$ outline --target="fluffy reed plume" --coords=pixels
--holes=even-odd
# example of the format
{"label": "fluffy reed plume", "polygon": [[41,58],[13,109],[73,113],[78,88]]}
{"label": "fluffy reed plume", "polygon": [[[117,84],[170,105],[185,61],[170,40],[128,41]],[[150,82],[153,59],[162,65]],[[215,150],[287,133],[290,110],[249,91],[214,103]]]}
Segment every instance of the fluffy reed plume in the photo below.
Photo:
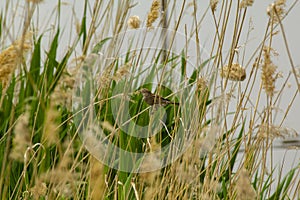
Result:
{"label": "fluffy reed plume", "polygon": [[155,199],[155,197],[158,192],[158,188],[156,187],[148,187],[150,188],[146,188],[144,196],[146,197],[143,199]]}
{"label": "fluffy reed plume", "polygon": [[238,176],[237,182],[235,186],[235,187],[237,194],[237,200],[252,200],[256,199],[256,192],[251,183],[251,180],[249,174],[247,170],[243,168],[239,171]]}
{"label": "fluffy reed plume", "polygon": [[43,0],[25,0],[29,3],[33,3],[37,4],[43,2]]}
{"label": "fluffy reed plume", "polygon": [[93,157],[91,155],[90,162],[90,181],[89,185],[91,193],[91,199],[98,199],[104,194],[106,189],[105,180],[105,174],[103,173],[104,169],[104,165],[97,160]]}
{"label": "fluffy reed plume", "polygon": [[158,0],[154,0],[152,3],[150,11],[148,14],[147,21],[147,25],[146,23],[147,28],[151,28],[153,27],[152,25],[159,16],[160,2]]}
{"label": "fluffy reed plume", "polygon": [[254,0],[242,0],[242,2],[240,4],[240,8],[244,8],[252,6],[254,2]]}
{"label": "fluffy reed plume", "polygon": [[75,72],[73,73],[66,71],[62,74],[62,75],[50,98],[53,105],[61,105],[71,109],[71,104],[73,88],[75,83]]}
{"label": "fluffy reed plume", "polygon": [[262,123],[263,124],[259,125],[258,133],[257,135],[260,140],[268,138],[269,139],[274,139],[279,137],[285,139],[283,138],[290,137],[294,137],[298,135],[296,131],[290,128],[282,127],[277,126],[272,124]]}
{"label": "fluffy reed plume", "polygon": [[279,21],[278,17],[281,18],[283,18],[281,17],[285,14],[285,10],[284,8],[286,4],[285,5],[286,1],[287,0],[276,0],[275,2],[269,5],[267,9],[267,13],[272,20],[273,22],[277,22]]}
{"label": "fluffy reed plume", "polygon": [[57,121],[59,116],[59,112],[55,107],[54,105],[50,105],[50,107],[46,110],[45,115],[45,120],[43,132],[43,141],[49,146],[53,144],[57,144],[59,141],[58,132],[58,128],[59,124]]}
{"label": "fluffy reed plume", "polygon": [[[79,182],[79,175],[72,167],[74,164],[74,160],[72,156],[74,155],[74,149],[70,144],[70,140],[66,140],[62,145],[62,149],[64,153],[60,158],[59,163],[54,167],[50,169],[52,170],[41,174],[37,179],[35,185],[31,190],[39,188],[38,184],[42,183],[47,186],[47,194],[46,199],[59,199],[63,197],[67,199],[75,198],[76,192]],[[38,196],[38,200],[39,199],[46,196]],[[80,165],[77,167],[86,167]],[[45,195],[42,192],[41,195]],[[35,194],[30,194],[33,195]]]}
{"label": "fluffy reed plume", "polygon": [[219,1],[220,0],[210,0],[210,6],[212,11],[215,12],[217,7],[217,5]]}
{"label": "fluffy reed plume", "polygon": [[32,196],[34,200],[38,200],[41,199],[41,198],[46,196],[47,192],[47,187],[46,183],[41,181],[42,180],[37,179],[35,184],[32,188],[31,187],[29,191]]}
{"label": "fluffy reed plume", "polygon": [[[183,162],[177,165],[176,166],[175,170],[177,174],[178,178],[180,182],[181,183],[190,185],[191,184],[195,181],[195,177],[197,177],[199,173],[196,165],[194,164],[196,163],[187,163]],[[192,159],[194,158],[189,158]]]}
{"label": "fluffy reed plume", "polygon": [[160,160],[154,155],[150,155],[144,159],[142,164],[141,167],[141,171],[144,173],[139,173],[139,177],[142,185],[143,185],[146,187],[145,192],[145,199],[154,199],[154,198],[158,191],[157,189],[159,186],[161,179],[159,178],[160,172],[159,170],[153,171],[152,171],[155,167],[155,169],[159,169],[161,165],[160,164]]}
{"label": "fluffy reed plume", "polygon": [[264,62],[262,66],[262,76],[261,74],[262,84],[265,91],[268,96],[272,96],[274,95],[275,87],[275,82],[276,78],[275,73],[277,68],[273,63],[271,60],[270,52],[271,48],[265,46],[263,50],[264,52]]}
{"label": "fluffy reed plume", "polygon": [[98,85],[102,87],[100,88],[107,88],[110,84],[112,80],[111,70],[110,67],[106,67],[108,68],[105,68],[103,72],[101,73],[99,78],[98,81]]}
{"label": "fluffy reed plume", "polygon": [[10,157],[15,160],[17,161],[24,162],[24,156],[27,149],[27,148],[31,146],[31,131],[29,125],[29,113],[27,110],[24,114],[20,115],[18,119],[14,128],[14,135],[12,143],[12,150],[10,154]]}
{"label": "fluffy reed plume", "polygon": [[203,77],[200,77],[197,81],[197,91],[201,92],[202,91],[206,90],[208,88],[207,84],[207,80]]}
{"label": "fluffy reed plume", "polygon": [[241,81],[245,80],[246,76],[246,74],[245,70],[241,65],[237,63],[233,63],[231,66],[225,65],[220,71],[220,73],[221,77],[226,78],[233,81]]}
{"label": "fluffy reed plume", "polygon": [[55,196],[69,198],[75,197],[76,186],[75,185],[77,181],[76,180],[78,179],[78,175],[77,175],[66,169],[62,169],[58,168],[46,173],[41,176],[41,180],[51,186],[49,189],[51,195],[49,196]]}
{"label": "fluffy reed plume", "polygon": [[129,27],[129,28],[134,29],[138,29],[140,26],[141,21],[140,20],[139,16],[133,15],[135,16],[131,16],[128,21],[127,23]]}
{"label": "fluffy reed plume", "polygon": [[129,74],[131,66],[132,66],[132,63],[130,62],[128,62],[119,68],[118,69],[112,78],[114,80],[117,82],[119,81],[125,76]]}
{"label": "fluffy reed plume", "polygon": [[102,73],[101,73],[99,78],[98,81],[98,85],[101,86],[102,89],[107,88],[110,84],[112,80],[116,81],[117,82],[121,80],[124,77],[130,73],[130,69],[132,65],[132,64],[130,61],[119,68],[118,69],[114,74],[115,75],[111,75],[111,69],[110,67],[106,67]]}
{"label": "fluffy reed plume", "polygon": [[100,123],[102,128],[103,129],[104,129],[110,132],[116,132],[116,130],[112,124],[108,121],[104,121]]}
{"label": "fluffy reed plume", "polygon": [[18,40],[16,42],[0,53],[0,84],[2,83],[3,88],[6,87],[12,74],[15,70],[18,64],[21,62],[22,54],[25,53],[31,49],[31,47],[29,39],[29,34],[25,36],[25,40],[24,41]]}
{"label": "fluffy reed plume", "polygon": [[218,135],[221,131],[219,126],[215,125],[217,126],[205,127],[203,130],[204,134],[205,132],[206,134],[205,138],[201,141],[200,142],[200,150],[199,152],[200,156],[207,154],[209,152],[213,151],[213,150],[215,147],[217,140]]}
{"label": "fluffy reed plume", "polygon": [[157,169],[161,168],[160,158],[156,157],[158,156],[154,154],[150,154],[146,157],[145,157],[140,167],[140,170],[143,172],[149,171],[153,171],[153,169]]}

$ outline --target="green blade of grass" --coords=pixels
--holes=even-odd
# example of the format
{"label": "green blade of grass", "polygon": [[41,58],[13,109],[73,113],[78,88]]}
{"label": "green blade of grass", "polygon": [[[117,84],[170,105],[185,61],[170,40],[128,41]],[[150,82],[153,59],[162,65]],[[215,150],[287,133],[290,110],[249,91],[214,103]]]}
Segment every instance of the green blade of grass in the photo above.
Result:
{"label": "green blade of grass", "polygon": [[105,38],[96,44],[93,48],[91,52],[94,53],[98,53],[102,48],[104,44],[108,41],[112,39],[112,37],[109,37]]}
{"label": "green blade of grass", "polygon": [[39,84],[40,79],[41,61],[41,44],[42,34],[38,39],[34,46],[33,54],[31,59],[29,72],[26,75],[26,80],[27,80],[25,92],[27,97],[33,96],[36,91],[33,90],[37,89],[37,87]]}
{"label": "green blade of grass", "polygon": [[270,200],[284,199],[286,197],[282,194],[285,194],[287,190],[290,186],[292,180],[296,170],[299,168],[297,167],[289,171],[287,175],[285,176],[276,189],[276,190],[273,194],[269,199]]}
{"label": "green blade of grass", "polygon": [[59,29],[58,29],[53,39],[49,50],[46,54],[47,54],[47,58],[45,64],[45,71],[44,78],[47,78],[44,80],[48,80],[46,82],[47,90],[49,89],[52,83],[54,74],[55,72],[56,66],[57,68],[58,63],[56,60],[58,45]]}

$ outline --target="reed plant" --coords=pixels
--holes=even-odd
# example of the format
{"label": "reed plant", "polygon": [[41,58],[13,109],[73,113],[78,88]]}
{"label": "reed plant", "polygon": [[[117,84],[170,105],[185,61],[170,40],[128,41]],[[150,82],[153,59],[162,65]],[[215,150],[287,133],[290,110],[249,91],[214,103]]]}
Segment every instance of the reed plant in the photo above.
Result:
{"label": "reed plant", "polygon": [[[275,139],[297,135],[296,131],[283,125],[298,96],[300,86],[298,69],[295,65],[285,31],[285,20],[297,4],[297,0],[287,6],[285,0],[276,0],[266,9],[268,22],[264,28],[265,33],[250,56],[244,52],[248,49],[247,42],[251,35],[251,27],[247,26],[249,10],[255,6],[255,1],[246,0],[197,2],[154,0],[148,3],[147,16],[138,16],[134,12],[139,3],[134,1],[93,1],[83,0],[80,15],[74,6],[59,0],[51,13],[53,23],[40,22],[41,8],[46,0],[19,0],[13,3],[6,0],[0,14],[0,161],[1,165],[0,180],[0,199],[183,199],[299,199],[300,182],[300,162],[296,162],[286,174],[282,172],[284,163],[280,166],[273,164],[273,143]],[[274,60],[277,54],[273,46],[274,40],[281,37],[289,60],[289,72],[286,77],[281,74]],[[141,88],[146,88],[154,94],[168,99],[171,103],[167,105],[149,105],[143,99]],[[212,18],[210,38],[212,42],[209,48],[205,48],[201,36],[203,29],[203,18]],[[66,9],[74,9],[69,31],[62,22]],[[290,79],[297,83],[291,100],[284,98]],[[277,116],[282,98],[288,101],[288,107],[278,122]],[[147,40],[148,35],[159,39],[151,41]],[[207,6],[205,11],[198,8],[203,4]],[[193,50],[187,48],[191,43]],[[183,40],[177,41],[178,35]],[[185,24],[186,18],[190,24]]]}

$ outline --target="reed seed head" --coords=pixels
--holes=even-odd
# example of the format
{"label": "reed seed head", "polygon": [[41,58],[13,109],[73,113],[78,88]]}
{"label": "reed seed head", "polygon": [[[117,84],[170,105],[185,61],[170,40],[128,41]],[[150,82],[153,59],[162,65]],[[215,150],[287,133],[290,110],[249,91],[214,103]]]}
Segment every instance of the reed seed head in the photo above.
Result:
{"label": "reed seed head", "polygon": [[239,64],[238,63],[234,63],[230,66],[226,65],[221,69],[220,73],[221,77],[226,78],[228,77],[229,80],[236,81],[241,81],[245,80],[246,76],[246,72],[244,68]]}
{"label": "reed seed head", "polygon": [[244,168],[239,171],[236,187],[237,195],[237,199],[242,200],[252,200],[256,199],[256,192],[251,183],[251,180],[248,171]]}
{"label": "reed seed head", "polygon": [[153,25],[152,25],[156,20],[159,16],[160,2],[158,0],[154,0],[152,3],[150,11],[148,14],[147,21],[147,25],[146,23],[147,28],[153,28]]}
{"label": "reed seed head", "polygon": [[45,0],[26,0],[27,3],[33,3],[36,4],[41,3]]}
{"label": "reed seed head", "polygon": [[140,26],[141,21],[140,20],[139,16],[133,15],[135,16],[131,16],[128,21],[127,23],[129,27],[129,28],[134,29],[138,29]]}
{"label": "reed seed head", "polygon": [[275,66],[271,60],[270,52],[271,48],[269,47],[264,47],[263,52],[264,50],[264,62],[262,66],[262,76],[261,74],[262,84],[265,91],[268,96],[272,96],[274,95],[275,87],[276,76],[275,74],[277,67],[278,66]]}
{"label": "reed seed head", "polygon": [[254,0],[242,0],[242,2],[240,4],[240,8],[244,8],[252,6],[254,2]]}
{"label": "reed seed head", "polygon": [[46,196],[47,194],[47,187],[46,183],[43,182],[39,179],[38,178],[35,182],[35,185],[31,188],[29,190],[34,200],[38,200]]}
{"label": "reed seed head", "polygon": [[207,83],[207,79],[206,81],[205,77],[200,77],[197,81],[197,91],[202,91],[207,89],[208,88]]}
{"label": "reed seed head", "polygon": [[290,128],[277,126],[273,124],[263,123],[258,127],[258,137],[260,140],[269,139],[281,138],[283,139],[287,137],[296,137],[298,136],[297,132],[293,129]]}
{"label": "reed seed head", "polygon": [[132,64],[133,63],[129,62],[125,64],[118,69],[112,78],[114,80],[118,82],[119,81],[125,76],[129,74],[130,73],[130,69],[132,65]]}
{"label": "reed seed head", "polygon": [[11,76],[15,70],[17,65],[21,62],[22,54],[28,52],[31,48],[29,37],[32,35],[30,34],[26,34],[28,35],[25,35],[24,41],[18,40],[16,41],[6,49],[4,50],[0,53],[0,84],[2,84],[4,88],[5,87],[6,87],[8,83]]}
{"label": "reed seed head", "polygon": [[[286,0],[278,0],[268,6],[267,11],[267,13],[272,20],[273,22],[277,22],[282,18],[285,13],[285,6]],[[279,16],[279,20],[278,18]]]}
{"label": "reed seed head", "polygon": [[210,6],[212,11],[215,12],[217,7],[217,5],[219,1],[220,0],[210,0]]}
{"label": "reed seed head", "polygon": [[46,143],[49,146],[53,144],[55,144],[59,142],[58,131],[58,127],[59,125],[57,121],[59,114],[58,110],[56,110],[55,106],[51,105],[50,108],[47,109],[45,113],[45,123],[43,133],[43,139]]}
{"label": "reed seed head", "polygon": [[66,70],[67,71],[64,71],[58,82],[57,86],[55,87],[53,92],[51,95],[51,101],[53,105],[60,106],[65,106],[65,107],[70,109],[71,107],[73,90],[75,83],[76,72],[70,72]]}

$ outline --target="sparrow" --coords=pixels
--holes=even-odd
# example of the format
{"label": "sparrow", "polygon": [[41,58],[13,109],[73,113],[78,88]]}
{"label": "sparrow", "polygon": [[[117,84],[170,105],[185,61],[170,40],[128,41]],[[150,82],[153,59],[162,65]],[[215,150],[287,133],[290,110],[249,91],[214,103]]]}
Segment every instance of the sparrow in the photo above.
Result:
{"label": "sparrow", "polygon": [[144,88],[143,88],[139,91],[142,93],[143,97],[143,99],[147,104],[153,106],[151,105],[156,105],[165,106],[170,104],[179,105],[179,103],[173,102],[158,95],[152,94],[148,89]]}

